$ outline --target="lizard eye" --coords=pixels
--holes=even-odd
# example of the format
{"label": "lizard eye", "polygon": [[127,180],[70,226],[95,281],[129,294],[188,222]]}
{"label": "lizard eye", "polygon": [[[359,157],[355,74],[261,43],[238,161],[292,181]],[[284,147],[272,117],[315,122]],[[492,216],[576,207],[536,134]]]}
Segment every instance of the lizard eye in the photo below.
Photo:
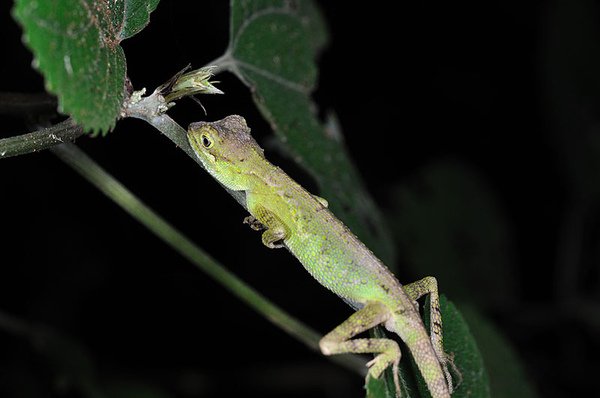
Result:
{"label": "lizard eye", "polygon": [[211,139],[205,134],[204,133],[201,137],[201,141],[203,146],[208,149],[209,148],[213,145],[213,143]]}

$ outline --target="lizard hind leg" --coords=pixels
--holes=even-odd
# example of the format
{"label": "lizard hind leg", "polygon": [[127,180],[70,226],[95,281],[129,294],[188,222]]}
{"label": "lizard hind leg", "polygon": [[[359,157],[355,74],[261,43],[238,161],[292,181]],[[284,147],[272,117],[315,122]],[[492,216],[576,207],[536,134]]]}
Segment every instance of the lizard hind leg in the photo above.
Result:
{"label": "lizard hind leg", "polygon": [[[442,318],[440,308],[438,285],[435,277],[429,276],[420,280],[403,286],[403,289],[411,299],[415,301],[426,294],[430,295],[429,305],[430,313],[430,339],[437,357],[442,367],[450,393],[462,382],[462,375],[454,363],[452,357],[444,352],[443,345]],[[456,385],[454,385],[451,373],[448,367],[450,366],[457,379]]]}
{"label": "lizard hind leg", "polygon": [[284,228],[270,228],[263,232],[262,236],[262,240],[263,244],[269,248],[280,248],[284,247],[284,241],[286,237],[286,232]]}
{"label": "lizard hind leg", "polygon": [[353,314],[345,321],[321,339],[319,345],[323,355],[330,355],[346,353],[367,353],[376,354],[375,358],[366,364],[369,368],[367,378],[372,377],[378,379],[387,367],[392,366],[396,391],[399,398],[400,394],[400,386],[398,372],[398,366],[401,354],[398,344],[394,340],[383,338],[364,338],[352,339],[352,337],[387,321],[390,317],[389,309],[383,304],[379,302],[369,302],[364,307]]}

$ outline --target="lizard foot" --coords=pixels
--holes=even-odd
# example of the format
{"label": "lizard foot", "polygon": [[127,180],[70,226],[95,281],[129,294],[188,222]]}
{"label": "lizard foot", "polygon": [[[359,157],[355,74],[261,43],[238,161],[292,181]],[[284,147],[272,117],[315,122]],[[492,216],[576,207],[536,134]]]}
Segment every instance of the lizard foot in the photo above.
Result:
{"label": "lizard foot", "polygon": [[262,240],[264,245],[272,249],[285,247],[283,242],[286,237],[286,232],[282,229],[267,229],[262,236]]}
{"label": "lizard foot", "polygon": [[392,366],[393,378],[397,397],[401,397],[401,391],[398,372],[399,372],[400,351],[396,343],[395,351],[391,345],[391,351],[381,353],[366,364],[369,369],[367,377],[379,378],[387,367],[391,364]]}
{"label": "lizard foot", "polygon": [[243,223],[249,225],[251,229],[255,230],[256,231],[262,231],[266,229],[266,227],[257,219],[253,216],[248,216],[244,218]]}

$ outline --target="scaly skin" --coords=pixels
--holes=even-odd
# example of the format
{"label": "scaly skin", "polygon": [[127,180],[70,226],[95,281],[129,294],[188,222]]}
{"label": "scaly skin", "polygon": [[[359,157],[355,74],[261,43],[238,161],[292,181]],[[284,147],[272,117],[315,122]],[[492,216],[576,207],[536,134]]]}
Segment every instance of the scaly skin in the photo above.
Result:
{"label": "scaly skin", "polygon": [[[235,115],[216,122],[200,122],[191,124],[188,131],[188,140],[207,171],[227,188],[245,192],[247,208],[251,215],[245,221],[254,229],[263,230],[263,243],[271,248],[286,247],[321,284],[342,298],[358,311],[345,322],[323,338],[319,346],[325,355],[351,352],[380,354],[369,364],[369,376],[378,378],[387,366],[393,366],[398,396],[400,391],[397,375],[400,353],[397,343],[388,339],[350,339],[355,335],[380,324],[400,337],[411,352],[433,398],[450,397],[452,382],[447,366],[447,360],[442,348],[441,323],[437,298],[437,285],[433,277],[403,287],[379,259],[339,220],[327,208],[324,200],[310,194],[280,169],[266,160],[261,149],[252,137],[244,119]],[[415,300],[427,292],[432,294],[432,326],[430,338],[419,315]]]}

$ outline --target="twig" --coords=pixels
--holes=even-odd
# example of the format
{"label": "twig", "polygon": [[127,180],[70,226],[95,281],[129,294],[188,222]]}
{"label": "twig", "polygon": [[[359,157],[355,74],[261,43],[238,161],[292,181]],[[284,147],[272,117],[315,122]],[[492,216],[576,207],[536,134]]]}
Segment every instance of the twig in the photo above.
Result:
{"label": "twig", "polygon": [[[187,131],[165,113],[169,106],[162,95],[157,91],[146,97],[141,97],[143,90],[133,94],[124,111],[123,117],[131,117],[141,119],[153,126],[174,143],[199,165],[203,168],[205,168],[194,152],[187,139]],[[234,191],[222,186],[240,205],[246,208],[245,194],[240,191]]]}
{"label": "twig", "polygon": [[84,134],[84,130],[70,119],[66,120],[51,127],[39,130],[29,133],[7,138],[0,139],[0,159],[20,155],[31,153],[46,149],[61,143],[72,141]]}

